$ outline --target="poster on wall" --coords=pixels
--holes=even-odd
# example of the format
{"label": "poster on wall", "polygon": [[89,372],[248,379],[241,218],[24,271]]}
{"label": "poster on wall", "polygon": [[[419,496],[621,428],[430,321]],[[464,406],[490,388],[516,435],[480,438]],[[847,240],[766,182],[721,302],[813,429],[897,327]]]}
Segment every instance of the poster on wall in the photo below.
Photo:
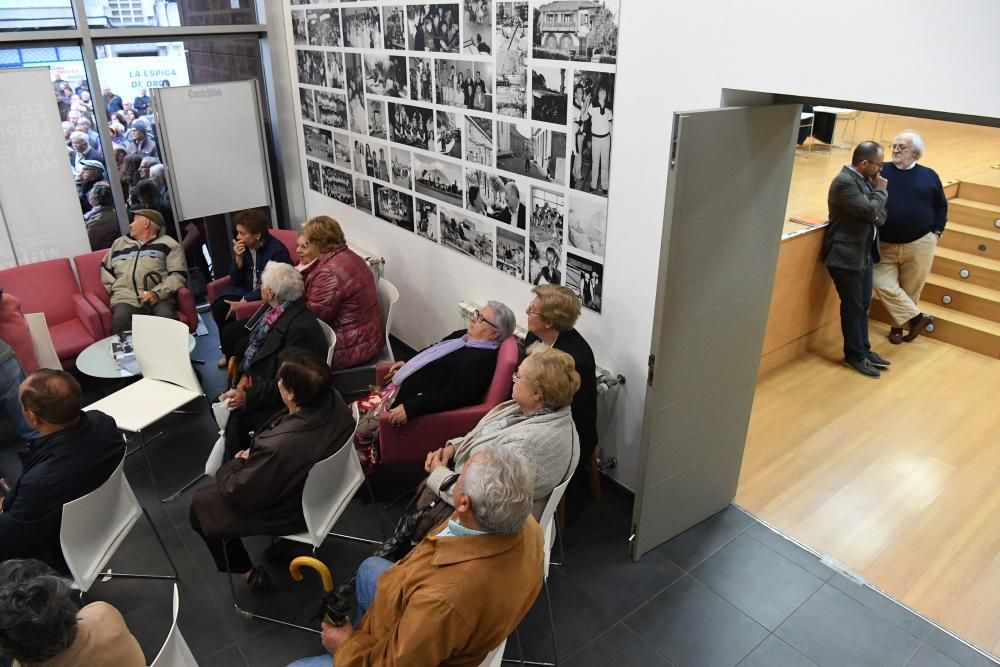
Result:
{"label": "poster on wall", "polygon": [[310,189],[332,201],[340,202],[530,284],[562,284],[577,292],[587,309],[599,314],[609,230],[607,218],[611,184],[620,0],[472,0],[413,3],[396,0],[367,0],[359,6],[348,0],[296,0],[287,4],[289,40],[294,46],[305,165]]}

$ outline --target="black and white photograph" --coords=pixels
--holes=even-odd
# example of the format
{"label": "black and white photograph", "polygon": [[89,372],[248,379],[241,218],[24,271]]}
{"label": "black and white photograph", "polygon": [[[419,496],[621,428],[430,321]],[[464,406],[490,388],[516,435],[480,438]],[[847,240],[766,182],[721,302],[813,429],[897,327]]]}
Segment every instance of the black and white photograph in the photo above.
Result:
{"label": "black and white photograph", "polygon": [[435,152],[457,158],[462,158],[462,115],[440,110],[435,111],[436,119],[436,133]]}
{"label": "black and white photograph", "polygon": [[406,61],[405,56],[364,55],[365,79],[365,89],[369,94],[400,98],[409,98]]}
{"label": "black and white photograph", "polygon": [[502,2],[497,5],[496,18],[495,55],[496,61],[496,113],[517,118],[525,118],[527,111],[527,61],[530,43],[527,2]]}
{"label": "black and white photograph", "polygon": [[490,167],[493,163],[493,119],[470,115],[465,115],[465,151],[464,156],[466,162]]}
{"label": "black and white photograph", "polygon": [[331,92],[324,92],[316,91],[315,95],[317,111],[317,119],[319,123],[340,129],[347,129],[347,106],[346,97],[343,93]]}
{"label": "black and white photograph", "polygon": [[314,127],[309,125],[303,125],[305,148],[308,156],[324,160],[330,163],[334,163],[334,153],[332,135],[331,131]]}
{"label": "black and white photograph", "polygon": [[417,234],[432,241],[437,242],[438,238],[438,220],[437,205],[419,198],[415,198],[415,230]]}
{"label": "black and white photograph", "polygon": [[569,199],[569,207],[567,237],[568,244],[573,247],[599,257],[603,257],[605,253],[605,247],[607,212],[607,200],[575,193],[571,193]]}
{"label": "black and white photograph", "polygon": [[300,83],[321,86],[327,85],[326,72],[326,62],[325,53],[320,51],[302,50],[297,50],[297,69],[298,79]]}
{"label": "black and white photograph", "polygon": [[302,119],[314,122],[317,120],[316,115],[315,106],[314,91],[311,89],[299,88],[300,98],[300,104]]}
{"label": "black and white photograph", "polygon": [[382,48],[383,42],[380,14],[378,7],[367,7],[365,8],[346,8],[342,9],[343,37],[344,46],[349,48],[372,49]]}
{"label": "black and white photograph", "polygon": [[603,281],[603,265],[596,261],[587,259],[572,253],[567,253],[566,268],[566,285],[580,296],[583,306],[597,313],[601,313],[602,301],[601,296]]}
{"label": "black and white photograph", "polygon": [[471,218],[462,211],[450,209],[443,206],[439,208],[440,232],[442,243],[467,255],[474,258],[483,263],[491,266],[493,262],[493,238],[494,226],[487,222]]}
{"label": "black and white photograph", "polygon": [[374,100],[368,99],[367,113],[368,133],[371,137],[379,139],[387,139],[386,101]]}
{"label": "black and white photograph", "polygon": [[615,75],[610,73],[581,71],[577,70],[574,75],[574,88],[573,107],[571,111],[571,129],[575,134],[575,139],[571,144],[571,159],[570,188],[606,197],[608,192],[611,145],[613,134],[613,116]]}
{"label": "black and white photograph", "polygon": [[341,43],[340,17],[338,9],[315,9],[306,11],[309,44],[313,46],[340,47]]}
{"label": "black and white photograph", "polygon": [[492,49],[493,23],[491,13],[491,0],[463,0],[463,20],[464,34],[463,53],[479,55],[492,55]]}
{"label": "black and white photograph", "polygon": [[406,50],[406,15],[404,6],[385,6],[383,9],[383,19],[384,47],[388,50]]}
{"label": "black and white photograph", "polygon": [[352,178],[351,174],[332,167],[323,166],[323,177],[324,193],[329,197],[346,204],[353,206],[354,202]]}
{"label": "black and white photograph", "polygon": [[302,11],[291,11],[293,30],[293,41],[295,45],[307,45],[308,43],[306,12]]}
{"label": "black and white photograph", "polygon": [[496,167],[501,170],[549,182],[564,184],[566,175],[566,133],[535,126],[522,121],[509,122],[497,121],[497,144]]}
{"label": "black and white photograph", "polygon": [[357,53],[344,53],[344,68],[346,83],[348,90],[363,96],[364,91],[365,81],[362,56]]}
{"label": "black and white photograph", "polygon": [[346,84],[346,78],[343,53],[331,51],[327,53],[327,85],[332,88],[343,89]]}
{"label": "black and white photograph", "polygon": [[616,64],[619,23],[619,0],[554,0],[550,2],[542,2],[535,6],[534,13],[533,59],[564,60],[609,64]]}
{"label": "black and white photograph", "polygon": [[431,151],[435,151],[434,132],[434,113],[432,109],[410,105],[389,102],[388,107],[388,116],[390,132],[390,138],[392,142]]}
{"label": "black and white photograph", "polygon": [[431,81],[431,74],[432,62],[430,58],[408,57],[409,77],[410,100],[426,102],[433,102],[433,97]]}
{"label": "black and white photograph", "polygon": [[568,98],[568,74],[565,68],[535,67],[532,71],[532,109],[531,114],[532,120],[556,124],[564,127],[567,122]]}
{"label": "black and white photograph", "polygon": [[413,199],[411,195],[402,192],[376,183],[374,187],[374,208],[376,216],[411,232],[414,231]]}
{"label": "black and white photograph", "polygon": [[344,169],[351,170],[350,137],[346,134],[334,131],[333,136],[334,140],[335,164]]}
{"label": "black and white photograph", "polygon": [[[352,159],[354,171],[388,182],[388,165],[385,159],[386,143],[363,139],[355,139],[353,144]],[[382,160],[382,166],[378,163]]]}
{"label": "black and white photograph", "polygon": [[413,189],[412,174],[412,157],[410,151],[399,148],[391,147],[391,156],[390,175],[392,184],[409,189]]}
{"label": "black and white photograph", "polygon": [[460,8],[458,4],[419,4],[407,6],[407,47],[410,51],[448,53],[458,53],[460,48]]}
{"label": "black and white photograph", "polygon": [[513,179],[504,177],[480,169],[466,168],[466,209],[521,229],[526,229],[527,212],[524,198],[528,194]]}
{"label": "black and white photograph", "polygon": [[562,284],[562,252],[566,209],[565,202],[566,197],[562,192],[531,186],[531,217],[528,271],[528,279],[533,285],[546,284]]}
{"label": "black and white photograph", "polygon": [[489,112],[493,111],[493,64],[486,62],[437,58],[435,62],[435,77],[436,103],[453,107]]}
{"label": "black and white photograph", "polygon": [[426,196],[460,207],[462,206],[463,193],[462,182],[462,168],[458,163],[414,153],[413,158],[413,169],[415,180],[415,191]]}
{"label": "black and white photograph", "polygon": [[524,280],[525,250],[525,239],[523,235],[503,227],[496,227],[496,267],[505,273],[519,280]]}
{"label": "black and white photograph", "polygon": [[311,160],[306,160],[307,164],[307,172],[309,188],[314,191],[321,194],[323,193],[321,174],[321,165],[318,163]]}
{"label": "black and white photograph", "polygon": [[372,195],[371,182],[367,179],[359,176],[355,178],[355,185],[354,189],[355,201],[355,207],[369,214],[372,214]]}

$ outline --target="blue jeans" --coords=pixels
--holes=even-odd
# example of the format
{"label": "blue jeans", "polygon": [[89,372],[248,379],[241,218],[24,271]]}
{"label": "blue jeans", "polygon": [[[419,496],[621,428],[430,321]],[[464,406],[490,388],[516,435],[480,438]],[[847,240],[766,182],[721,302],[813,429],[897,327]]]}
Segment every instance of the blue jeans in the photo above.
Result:
{"label": "blue jeans", "polygon": [[18,395],[19,384],[25,380],[25,374],[16,357],[12,357],[6,361],[0,364],[0,407],[12,422],[19,436],[26,440],[39,437],[38,433],[25,421]]}
{"label": "blue jeans", "polygon": [[[354,622],[355,627],[360,623],[361,619],[374,599],[377,587],[377,581],[383,572],[394,564],[390,561],[377,557],[368,557],[359,568],[356,583],[356,592],[358,604],[358,610]],[[321,655],[302,659],[288,665],[288,667],[332,667],[333,663],[331,655]]]}

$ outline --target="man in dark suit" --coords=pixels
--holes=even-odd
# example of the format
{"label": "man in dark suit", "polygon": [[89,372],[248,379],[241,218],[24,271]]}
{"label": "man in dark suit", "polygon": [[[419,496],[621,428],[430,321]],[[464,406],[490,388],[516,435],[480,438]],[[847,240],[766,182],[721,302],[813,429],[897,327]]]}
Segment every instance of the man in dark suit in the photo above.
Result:
{"label": "man in dark suit", "polygon": [[841,324],[844,341],[845,362],[860,373],[873,378],[880,377],[880,368],[887,368],[891,363],[871,350],[868,333],[868,313],[872,296],[873,264],[879,262],[878,230],[886,221],[887,181],[880,173],[884,155],[882,147],[876,142],[866,140],[855,148],[850,166],[845,166],[832,182],[828,193],[829,223],[824,241],[823,258],[841,300]]}
{"label": "man in dark suit", "polygon": [[526,208],[524,204],[520,202],[520,196],[518,186],[512,181],[506,183],[504,190],[505,199],[507,206],[494,213],[491,217],[497,220],[511,225],[515,225],[520,229],[526,229]]}

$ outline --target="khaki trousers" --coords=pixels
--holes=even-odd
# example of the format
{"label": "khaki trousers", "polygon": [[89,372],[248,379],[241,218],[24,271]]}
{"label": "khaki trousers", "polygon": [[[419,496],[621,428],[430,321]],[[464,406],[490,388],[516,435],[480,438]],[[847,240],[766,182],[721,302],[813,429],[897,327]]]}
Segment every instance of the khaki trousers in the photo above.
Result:
{"label": "khaki trousers", "polygon": [[900,244],[880,242],[881,261],[874,265],[873,280],[874,289],[890,316],[895,327],[902,327],[911,319],[921,312],[918,306],[919,298],[932,265],[938,238],[932,232],[910,243]]}

